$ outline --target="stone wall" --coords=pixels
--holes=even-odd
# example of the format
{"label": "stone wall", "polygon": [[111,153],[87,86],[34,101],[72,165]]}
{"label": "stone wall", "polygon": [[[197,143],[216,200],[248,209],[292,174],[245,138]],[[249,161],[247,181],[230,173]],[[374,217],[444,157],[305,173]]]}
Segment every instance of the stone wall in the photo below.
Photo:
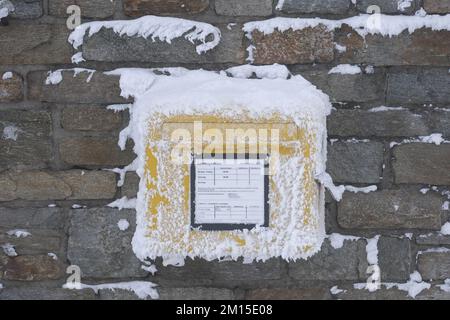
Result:
{"label": "stone wall", "polygon": [[[387,14],[412,14],[422,7],[429,13],[450,14],[450,0],[414,0],[402,13],[394,0],[285,0],[281,7],[271,0],[11,0],[17,7],[7,26],[0,26],[0,74],[13,71],[12,78],[0,80],[0,246],[13,245],[18,256],[7,256],[6,249],[0,252],[0,299],[136,299],[129,291],[92,290],[72,291],[61,288],[68,276],[65,272],[68,265],[79,265],[85,284],[145,280],[156,282],[161,299],[228,299],[241,298],[256,299],[275,298],[298,299],[409,299],[404,291],[383,288],[373,293],[353,288],[353,284],[367,281],[367,239],[379,235],[378,258],[383,282],[405,283],[416,269],[432,287],[418,295],[417,299],[450,299],[450,294],[436,286],[450,277],[450,251],[426,249],[450,246],[450,236],[440,235],[441,226],[450,218],[446,193],[450,184],[450,143],[438,145],[416,141],[418,137],[440,132],[444,139],[450,137],[450,32],[425,29],[392,37],[369,35],[365,40],[346,26],[333,32],[318,27],[297,31],[274,32],[268,36],[254,31],[252,43],[256,47],[255,64],[286,63],[293,74],[301,74],[329,95],[336,108],[328,119],[329,141],[328,169],[336,183],[357,186],[377,185],[378,190],[367,194],[346,192],[340,203],[327,196],[326,229],[328,234],[336,233],[357,236],[359,240],[345,241],[340,249],[326,240],[320,253],[307,261],[288,262],[278,259],[258,263],[187,261],[185,267],[164,267],[157,261],[158,272],[153,276],[142,269],[131,247],[136,212],[108,208],[104,205],[122,196],[135,197],[138,180],[135,174],[129,173],[124,186],[118,188],[116,174],[105,170],[130,164],[134,157],[131,142],[123,153],[117,146],[118,134],[128,121],[126,113],[107,111],[105,105],[126,102],[120,95],[118,78],[96,72],[88,84],[84,73],[74,77],[73,71],[65,71],[60,85],[50,86],[43,84],[49,70],[71,67],[72,46],[67,42],[66,9],[69,4],[80,5],[83,20],[129,19],[149,14],[180,17],[214,24],[222,30],[221,45],[201,57],[185,41],[174,41],[171,45],[134,38],[122,38],[105,30],[88,39],[82,49],[85,60],[80,66],[102,71],[123,67],[181,66],[217,70],[244,63],[249,42],[242,30],[242,23],[278,16],[340,18],[356,15],[375,3]],[[366,72],[355,75],[327,74],[332,67],[341,63],[360,64]],[[26,229],[32,236],[18,238],[7,234],[13,229]],[[132,227],[125,231],[118,230],[117,221],[127,219]],[[370,109],[381,106],[403,107],[376,112]],[[336,49],[335,42],[347,48],[345,52]],[[347,290],[340,292],[329,289],[334,286]],[[411,143],[394,144],[409,138]]]}

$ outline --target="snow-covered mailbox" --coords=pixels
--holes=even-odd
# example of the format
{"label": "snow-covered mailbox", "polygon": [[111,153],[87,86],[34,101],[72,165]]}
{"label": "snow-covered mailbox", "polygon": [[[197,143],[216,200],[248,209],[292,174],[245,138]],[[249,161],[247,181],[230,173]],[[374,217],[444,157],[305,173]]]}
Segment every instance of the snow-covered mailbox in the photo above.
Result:
{"label": "snow-covered mailbox", "polygon": [[[162,257],[173,262],[180,258],[199,257],[207,260],[244,257],[244,261],[261,260],[280,256],[286,259],[307,258],[319,250],[324,238],[324,189],[314,178],[325,170],[326,148],[326,117],[331,109],[328,97],[300,76],[291,76],[286,68],[281,66],[252,67],[243,65],[220,73],[198,70],[172,69],[160,74],[143,70],[138,77],[135,71],[119,70],[123,92],[134,96],[135,102],[131,109],[130,127],[127,131],[134,139],[139,157],[135,166],[141,178],[137,207],[138,213],[138,226],[133,242],[135,251],[141,259]],[[253,73],[260,78],[248,79]]]}

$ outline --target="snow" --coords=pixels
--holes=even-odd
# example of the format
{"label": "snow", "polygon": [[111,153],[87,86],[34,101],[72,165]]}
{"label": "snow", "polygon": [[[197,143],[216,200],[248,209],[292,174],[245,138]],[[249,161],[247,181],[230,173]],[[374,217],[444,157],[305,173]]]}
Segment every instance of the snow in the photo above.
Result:
{"label": "snow", "polygon": [[[246,33],[247,37],[251,40],[251,33],[256,30],[266,34],[270,34],[277,30],[282,32],[290,29],[295,30],[301,30],[309,27],[313,28],[322,25],[330,31],[341,28],[344,24],[349,26],[355,30],[360,36],[365,37],[369,34],[378,34],[391,37],[396,36],[405,31],[412,33],[416,30],[423,28],[430,28],[436,31],[445,30],[450,31],[450,14],[446,15],[407,16],[402,15],[398,16],[379,14],[374,15],[364,14],[340,20],[333,20],[317,18],[294,18],[278,17],[266,20],[249,22],[244,25],[243,29]],[[377,19],[377,23],[373,23],[373,19]]]}
{"label": "snow", "polygon": [[149,297],[152,299],[159,299],[159,294],[155,288],[157,285],[151,282],[145,281],[132,281],[128,282],[124,282],[104,284],[95,285],[91,285],[80,283],[68,283],[63,285],[63,289],[77,290],[88,289],[92,289],[97,295],[100,290],[113,290],[111,291],[120,290],[126,290],[134,292],[140,299],[145,299]]}
{"label": "snow", "polygon": [[258,78],[263,79],[261,78],[274,79],[287,79],[292,75],[286,66],[277,64],[272,65],[262,66],[246,65],[229,68],[225,72],[230,74],[236,78],[247,79],[253,77],[254,75]]}
{"label": "snow", "polygon": [[401,107],[395,107],[379,106],[380,107],[375,107],[368,110],[368,112],[377,112],[394,111],[398,111],[405,110],[405,108]]}
{"label": "snow", "polygon": [[11,12],[14,12],[15,8],[13,4],[8,0],[0,0],[0,19],[7,17]]}
{"label": "snow", "polygon": [[[299,168],[299,158],[293,157],[283,163],[273,179],[280,190],[283,215],[279,217],[287,227],[276,230],[258,227],[246,232],[236,231],[249,245],[239,246],[234,242],[216,242],[217,233],[206,233],[200,243],[192,244],[193,251],[182,251],[189,236],[190,228],[175,229],[174,233],[179,235],[181,242],[170,246],[171,253],[167,252],[167,243],[157,240],[161,232],[158,228],[149,233],[148,226],[148,198],[147,184],[150,177],[145,174],[146,153],[148,134],[158,118],[180,115],[212,115],[217,114],[240,119],[243,114],[256,118],[278,116],[302,126],[308,123],[308,131],[318,132],[312,143],[322,151],[326,137],[326,116],[332,111],[329,98],[301,76],[296,75],[285,79],[289,72],[282,66],[275,65],[268,67],[244,66],[227,70],[228,72],[216,72],[200,70],[189,70],[182,68],[146,69],[129,68],[111,71],[106,74],[120,76],[121,95],[126,98],[134,97],[134,105],[128,109],[130,113],[130,124],[120,133],[119,146],[123,148],[128,138],[134,139],[134,151],[138,156],[128,167],[113,170],[120,174],[122,183],[125,172],[134,170],[141,179],[136,203],[137,217],[137,226],[133,241],[133,250],[141,261],[163,257],[163,264],[183,265],[185,257],[199,257],[209,260],[231,256],[234,260],[242,256],[249,260],[265,260],[275,256],[280,256],[286,259],[306,258],[318,251],[325,236],[323,216],[317,212],[322,209],[314,207],[314,229],[296,231],[292,226],[302,215],[303,200],[300,183],[291,187],[290,180],[302,181],[302,168]],[[316,152],[313,159],[316,175],[321,176],[325,169],[325,153]],[[156,188],[162,193],[165,187],[158,179]],[[307,244],[312,248],[307,253],[298,249]],[[269,246],[254,246],[249,244],[256,241]],[[254,74],[264,79],[245,79]],[[182,210],[182,200],[173,199],[180,202],[177,210]],[[230,77],[232,73],[241,78]],[[119,199],[118,205],[124,202]]]}
{"label": "snow", "polygon": [[345,191],[356,193],[368,193],[372,192],[377,191],[377,186],[375,185],[373,185],[365,187],[355,187],[350,185],[346,185],[345,187]]}
{"label": "snow", "polygon": [[109,110],[113,110],[115,112],[120,112],[128,110],[132,105],[133,104],[113,104],[115,105],[111,105],[107,106],[108,111]]}
{"label": "snow", "polygon": [[89,75],[85,82],[89,83],[90,82],[95,72],[95,70],[83,68],[74,68],[70,69],[61,69],[53,71],[49,71],[45,82],[47,86],[48,85],[56,85],[63,81],[62,72],[65,71],[73,71],[74,73],[73,77],[77,76],[81,73],[85,72],[89,73]]}
{"label": "snow", "polygon": [[366,251],[367,255],[367,260],[370,265],[378,265],[378,241],[380,237],[379,235],[378,235],[371,239],[367,239]]}
{"label": "snow", "polygon": [[58,258],[56,254],[54,253],[48,253],[47,255],[50,257],[54,260],[58,260]]}
{"label": "snow", "polygon": [[82,53],[83,52],[79,52],[75,54],[74,54],[71,59],[72,63],[74,64],[78,64],[82,62],[87,61],[83,58]]}
{"label": "snow", "polygon": [[329,74],[335,74],[350,75],[361,74],[362,72],[360,67],[356,65],[344,64],[340,64],[342,65],[338,65],[330,70],[328,73]]}
{"label": "snow", "polygon": [[342,196],[345,191],[345,186],[338,186],[334,185],[334,184],[331,177],[328,173],[324,172],[316,176],[316,179],[326,188],[329,190],[335,200],[339,202],[342,198]]}
{"label": "snow", "polygon": [[50,204],[49,203],[48,208],[54,208],[58,205],[54,204]]}
{"label": "snow", "polygon": [[430,188],[423,188],[419,190],[422,194],[427,194],[430,190]]}
{"label": "snow", "polygon": [[388,290],[396,286],[399,290],[406,291],[410,297],[414,298],[424,290],[429,289],[431,288],[431,284],[424,282],[423,281],[421,276],[419,272],[415,270],[410,276],[410,278],[408,282],[400,284],[398,283],[387,283],[385,284]]}
{"label": "snow", "polygon": [[120,221],[119,219],[117,226],[118,224],[119,229],[122,231],[126,231],[129,227],[130,226],[129,222],[125,219],[121,219]]}
{"label": "snow", "polygon": [[141,268],[142,269],[152,274],[153,276],[157,271],[156,265],[152,264],[150,265],[142,265]]}
{"label": "snow", "polygon": [[335,48],[339,53],[343,53],[347,51],[347,47],[339,44],[337,43],[335,43]]}
{"label": "snow", "polygon": [[10,125],[4,127],[2,135],[2,139],[6,140],[10,140],[17,141],[19,133],[21,130],[17,127],[14,125]]}
{"label": "snow", "polygon": [[338,286],[332,286],[334,287],[330,288],[330,293],[334,295],[340,294],[341,293],[345,293],[346,291],[347,290],[339,289]]}
{"label": "snow", "polygon": [[106,206],[113,208],[118,208],[119,210],[126,209],[135,209],[136,207],[136,198],[129,199],[125,196],[120,199],[118,199],[111,203]]}
{"label": "snow", "polygon": [[0,283],[0,290],[4,288],[3,284]]}
{"label": "snow", "polygon": [[447,211],[449,211],[450,209],[450,201],[445,201],[442,206],[442,210]]}
{"label": "snow", "polygon": [[17,238],[25,238],[32,235],[31,234],[31,233],[25,230],[21,229],[15,229],[7,232],[7,235],[16,237]]}
{"label": "snow", "polygon": [[412,240],[413,234],[414,233],[405,233],[404,236],[405,237],[410,240]]}
{"label": "snow", "polygon": [[14,245],[10,244],[11,243],[7,243],[2,245],[2,248],[5,254],[10,257],[14,257],[18,255],[16,251],[15,250]]}
{"label": "snow", "polygon": [[450,222],[446,222],[442,227],[440,231],[441,234],[444,235],[450,235]]}
{"label": "snow", "polygon": [[82,205],[76,204],[74,204],[70,207],[73,209],[82,209],[87,207]]}
{"label": "snow", "polygon": [[13,77],[13,73],[11,72],[5,72],[2,76],[2,80],[7,80],[12,78]]}
{"label": "snow", "polygon": [[443,285],[438,285],[438,288],[439,286],[441,290],[446,292],[450,293],[450,279],[447,279],[445,280]]}
{"label": "snow", "polygon": [[402,12],[406,10],[406,9],[411,7],[412,3],[413,0],[398,0],[398,10],[402,11]]}
{"label": "snow", "polygon": [[371,65],[367,65],[369,66],[366,66],[364,70],[366,74],[374,74],[375,71],[373,66]]}
{"label": "snow", "polygon": [[[94,21],[82,24],[75,29],[70,35],[68,40],[76,50],[81,46],[86,35],[90,37],[97,33],[103,28],[112,30],[121,36],[126,36],[131,37],[136,36],[141,37],[146,39],[150,37],[152,41],[158,40],[170,43],[174,39],[183,37],[193,43],[202,42],[195,47],[198,54],[204,53],[212,49],[218,45],[221,38],[221,34],[219,29],[211,25],[206,23],[177,18],[153,16],[146,16],[133,20]],[[212,39],[207,41],[210,35]]]}
{"label": "snow", "polygon": [[356,241],[360,239],[360,237],[351,236],[338,234],[339,233],[333,233],[329,235],[327,235],[327,237],[330,241],[331,246],[335,249],[339,249],[343,247],[344,241],[348,240],[349,241]]}
{"label": "snow", "polygon": [[438,145],[442,144],[445,140],[442,138],[442,134],[440,133],[435,133],[428,136],[420,136],[419,138],[421,142],[428,143],[433,143],[437,145]]}

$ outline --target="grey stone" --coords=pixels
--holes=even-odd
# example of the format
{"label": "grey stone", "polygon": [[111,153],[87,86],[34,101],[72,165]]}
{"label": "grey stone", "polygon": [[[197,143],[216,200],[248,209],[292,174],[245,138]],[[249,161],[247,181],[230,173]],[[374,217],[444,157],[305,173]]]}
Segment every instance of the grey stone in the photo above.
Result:
{"label": "grey stone", "polygon": [[357,8],[360,12],[367,13],[374,13],[373,11],[367,12],[373,5],[377,6],[382,10],[378,13],[395,14],[411,14],[420,8],[419,3],[420,5],[420,0],[414,0],[410,2],[410,6],[403,9],[399,8],[399,1],[385,0],[357,0],[356,4]]}
{"label": "grey stone", "polygon": [[16,185],[14,181],[7,174],[1,173],[0,176],[0,184],[3,188],[0,188],[0,201],[9,201],[14,200],[17,198],[16,193]]}
{"label": "grey stone", "polygon": [[116,130],[121,127],[123,118],[121,113],[108,110],[103,106],[78,106],[72,105],[64,108],[62,113],[61,124],[65,130],[94,131],[107,131]]}
{"label": "grey stone", "polygon": [[445,104],[450,102],[450,90],[447,89],[450,87],[450,74],[447,68],[404,68],[400,69],[391,69],[388,74],[387,99],[386,97],[388,103],[397,104],[403,104],[412,103],[419,104],[430,103],[437,104],[441,103]]}
{"label": "grey stone", "polygon": [[430,289],[422,291],[421,293],[417,295],[415,299],[418,300],[450,300],[450,292],[445,291],[441,289],[438,285],[433,285]]}
{"label": "grey stone", "polygon": [[43,13],[43,7],[42,0],[11,0],[14,6],[15,10],[11,14],[11,18],[26,19],[32,19],[39,18]]}
{"label": "grey stone", "polygon": [[73,51],[67,40],[70,31],[65,25],[39,24],[11,24],[7,27],[2,27],[2,31],[0,34],[0,43],[2,43],[2,64],[8,65],[23,64],[58,64],[71,63],[71,58]]}
{"label": "grey stone", "polygon": [[233,300],[234,296],[233,291],[228,289],[212,288],[203,287],[185,288],[173,288],[163,287],[158,289],[160,298],[160,300]]}
{"label": "grey stone", "polygon": [[12,244],[19,255],[34,255],[38,254],[45,255],[49,253],[53,253],[60,257],[63,257],[59,254],[63,253],[64,235],[63,233],[52,230],[45,230],[43,225],[40,229],[25,229],[28,233],[29,231],[31,235],[24,237],[17,237],[13,235],[9,235],[8,232],[15,229],[7,229],[2,226],[0,229],[0,246],[7,244]]}
{"label": "grey stone", "polygon": [[441,14],[450,13],[450,0],[424,0],[423,6],[426,12],[428,13]]}
{"label": "grey stone", "polygon": [[59,208],[6,208],[2,207],[0,210],[0,224],[3,228],[14,229],[42,229],[63,230],[65,226],[68,215],[66,210]]}
{"label": "grey stone", "polygon": [[269,16],[272,14],[272,10],[273,0],[215,0],[215,10],[218,15],[233,16]]}
{"label": "grey stone", "polygon": [[106,18],[110,17],[114,14],[115,10],[115,4],[116,0],[50,0],[48,6],[49,14],[54,16],[61,17],[67,17],[68,15],[66,11],[70,5],[76,5],[80,7],[82,17],[89,18]]}
{"label": "grey stone", "polygon": [[6,263],[3,267],[3,279],[15,281],[34,281],[55,280],[63,278],[65,274],[65,268],[61,260],[53,258],[46,254],[44,255],[21,255],[14,257],[9,257]]}
{"label": "grey stone", "polygon": [[417,236],[416,239],[416,243],[420,245],[432,245],[436,246],[445,245],[450,245],[450,236],[448,236],[444,235],[439,232],[440,233],[433,233],[422,235]]}
{"label": "grey stone", "polygon": [[430,129],[430,133],[439,133],[443,134],[444,137],[450,137],[450,109],[436,109],[434,110],[426,113],[427,121],[428,119]]}
{"label": "grey stone", "polygon": [[[337,53],[336,59],[340,63],[360,64],[361,63],[377,66],[407,66],[411,65],[438,66],[445,66],[449,65],[450,59],[450,31],[435,31],[423,28],[410,33],[406,31],[396,36],[389,37],[378,34],[362,37],[353,30],[343,27],[341,32],[338,32],[335,40],[337,44],[346,47],[346,51]],[[381,24],[383,24],[383,18],[381,18]]]}
{"label": "grey stone", "polygon": [[294,67],[292,72],[300,74],[320,89],[330,96],[333,102],[357,102],[380,101],[384,101],[385,79],[385,73],[378,68],[374,74],[358,74],[354,75],[328,74],[329,70],[315,67],[309,70],[298,70]]}
{"label": "grey stone", "polygon": [[[73,210],[71,214],[71,219],[68,246],[68,258],[71,264],[77,265],[81,268],[82,276],[88,278],[111,278],[142,277],[146,275],[145,271],[141,269],[141,263],[135,256],[131,246],[132,239],[135,227],[135,216],[136,214],[134,210],[119,210],[108,208],[96,208],[92,209]],[[126,219],[131,226],[125,231],[120,230],[117,224],[122,219]]]}
{"label": "grey stone", "polygon": [[62,289],[61,287],[45,287],[37,285],[32,286],[28,285],[27,286],[13,287],[7,287],[0,291],[0,300],[93,300],[96,298],[95,293],[91,289],[75,290]]}
{"label": "grey stone", "polygon": [[23,100],[23,80],[21,76],[13,71],[11,78],[7,79],[3,79],[3,73],[0,74],[0,102],[15,102]]}
{"label": "grey stone", "polygon": [[0,112],[0,171],[11,168],[42,168],[47,166],[52,159],[52,143],[51,139],[52,133],[52,122],[50,112],[46,111],[22,110],[6,110]]}
{"label": "grey stone", "polygon": [[221,40],[218,46],[207,52],[200,55],[196,52],[196,45],[183,38],[178,38],[169,43],[149,38],[121,36],[110,29],[103,29],[91,37],[88,38],[83,45],[83,56],[87,61],[128,62],[132,61],[139,62],[168,63],[244,63],[245,55],[243,44],[243,32],[239,26],[233,26],[230,31],[226,26],[221,26]]}
{"label": "grey stone", "polygon": [[190,14],[194,14],[202,12],[208,9],[209,5],[209,0],[124,0],[124,11],[126,15],[131,16],[156,15]]}
{"label": "grey stone", "polygon": [[86,200],[93,199],[113,199],[116,193],[116,174],[108,171],[94,171],[72,170],[70,171],[65,171],[56,173],[56,176],[61,179],[70,186],[72,193],[67,199],[71,200],[80,199]]}
{"label": "grey stone", "polygon": [[137,196],[139,185],[140,179],[138,175],[134,172],[128,172],[125,177],[124,185],[121,187],[122,196],[125,196],[130,199],[130,198],[134,198]]}
{"label": "grey stone", "polygon": [[362,240],[352,241],[345,241],[343,247],[336,249],[332,247],[329,240],[325,240],[320,251],[315,255],[306,260],[289,263],[289,275],[295,279],[300,280],[351,280],[355,281],[364,277],[367,269],[366,250],[366,241]]}
{"label": "grey stone", "polygon": [[450,277],[450,250],[446,251],[440,252],[426,252],[419,254],[417,262],[418,266],[418,270],[422,276],[423,280],[444,280]]}
{"label": "grey stone", "polygon": [[339,141],[331,144],[328,148],[327,170],[330,174],[335,182],[352,183],[373,183],[375,184],[380,182],[380,178],[382,175],[382,171],[384,148],[383,144],[378,142],[351,142]]}
{"label": "grey stone", "polygon": [[430,193],[423,195],[416,189],[401,188],[397,190],[383,190],[366,194],[360,193],[355,194],[348,192],[344,193],[343,199],[338,204],[338,222],[340,226],[346,229],[419,229],[439,230],[441,227],[441,212],[442,200],[439,195]]}
{"label": "grey stone", "polygon": [[328,118],[327,122],[328,132],[329,136],[354,137],[371,137],[375,136],[382,137],[408,137],[420,135],[427,135],[431,133],[427,125],[427,119],[408,110],[394,110],[378,112],[370,112],[362,110],[335,110]]}
{"label": "grey stone", "polygon": [[341,287],[339,285],[339,289],[344,290],[344,291],[336,295],[338,299],[343,300],[411,300],[412,298],[408,296],[407,292],[400,290],[396,288],[387,289],[383,286],[378,290],[371,292],[365,289],[357,289],[345,286]]}
{"label": "grey stone", "polygon": [[110,137],[82,137],[78,138],[65,138],[60,141],[59,145],[59,149],[61,160],[70,165],[87,166],[122,166],[130,164],[135,157],[133,152],[129,145],[125,151],[122,151],[117,144],[118,138]]}
{"label": "grey stone", "polygon": [[378,240],[378,262],[381,272],[381,278],[382,282],[405,282],[409,279],[412,259],[411,254],[411,248],[409,239],[405,238],[401,239],[398,238],[382,237]]}
{"label": "grey stone", "polygon": [[419,183],[437,185],[450,185],[450,144],[443,144],[439,146],[433,144],[423,143],[408,143],[395,146],[393,150],[393,158],[394,156],[393,166],[396,183]]}
{"label": "grey stone", "polygon": [[304,13],[327,14],[346,14],[350,7],[350,0],[284,0],[283,4],[280,8],[282,12],[291,13]]}
{"label": "grey stone", "polygon": [[29,85],[28,97],[32,100],[47,102],[74,103],[91,104],[89,103],[100,104],[108,104],[123,103],[127,101],[120,96],[121,91],[119,83],[119,77],[115,76],[107,75],[102,72],[95,72],[89,82],[90,73],[86,72],[82,72],[75,77],[74,71],[62,71],[63,80],[59,84],[53,85],[46,85],[45,81],[48,75],[46,71],[36,71],[28,73],[28,87]]}
{"label": "grey stone", "polygon": [[317,288],[286,288],[256,289],[248,291],[245,296],[245,299],[250,300],[323,300],[330,299],[331,295],[328,289],[319,287]]}

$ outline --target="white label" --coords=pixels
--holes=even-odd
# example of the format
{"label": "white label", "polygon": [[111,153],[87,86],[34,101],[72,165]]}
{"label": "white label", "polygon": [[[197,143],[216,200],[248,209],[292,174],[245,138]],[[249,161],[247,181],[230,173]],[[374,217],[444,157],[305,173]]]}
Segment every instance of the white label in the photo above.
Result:
{"label": "white label", "polygon": [[262,159],[252,159],[248,160],[240,159],[194,159],[195,163],[195,224],[250,224],[263,225],[265,214],[265,175],[264,167],[266,162]]}

